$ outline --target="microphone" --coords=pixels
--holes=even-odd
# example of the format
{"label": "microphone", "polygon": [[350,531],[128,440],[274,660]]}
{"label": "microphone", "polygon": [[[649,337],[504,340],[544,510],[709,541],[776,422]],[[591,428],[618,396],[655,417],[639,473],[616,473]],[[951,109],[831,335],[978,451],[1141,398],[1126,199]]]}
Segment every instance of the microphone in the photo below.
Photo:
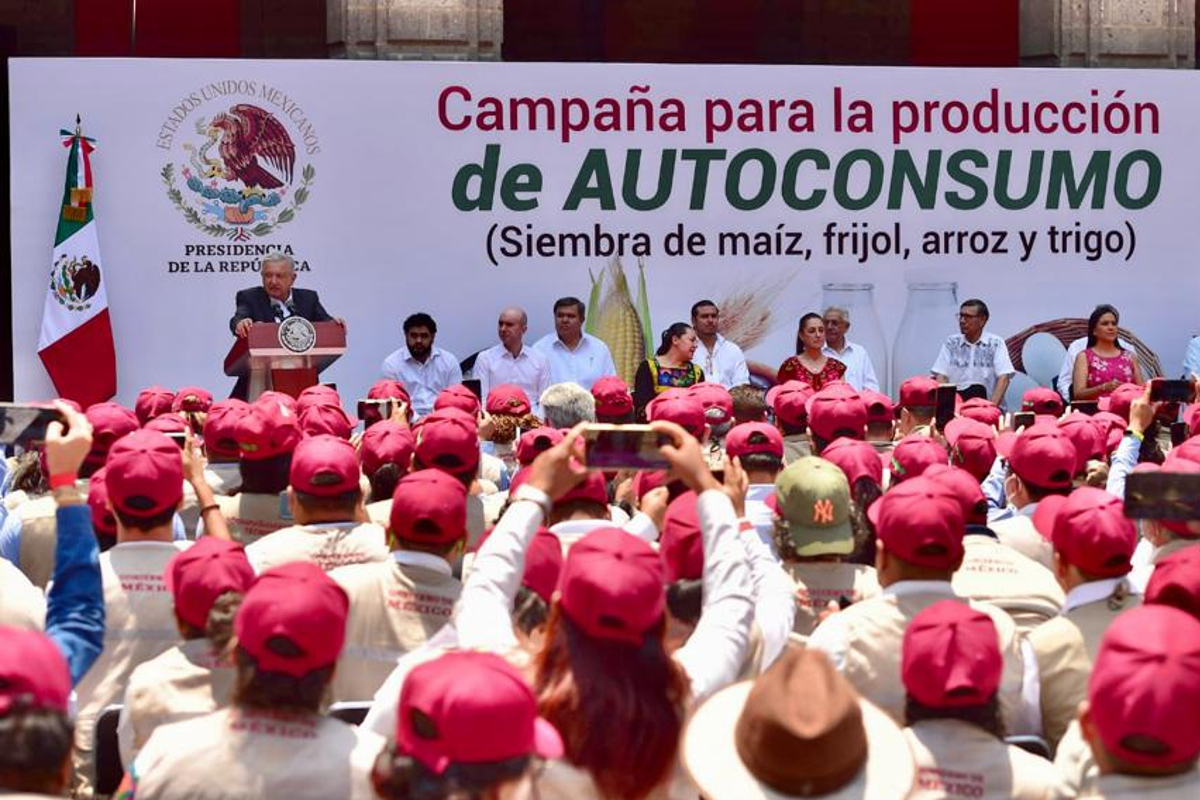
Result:
{"label": "microphone", "polygon": [[290,298],[286,301],[285,306],[287,309],[290,316],[294,316],[297,315],[297,310],[294,301]]}

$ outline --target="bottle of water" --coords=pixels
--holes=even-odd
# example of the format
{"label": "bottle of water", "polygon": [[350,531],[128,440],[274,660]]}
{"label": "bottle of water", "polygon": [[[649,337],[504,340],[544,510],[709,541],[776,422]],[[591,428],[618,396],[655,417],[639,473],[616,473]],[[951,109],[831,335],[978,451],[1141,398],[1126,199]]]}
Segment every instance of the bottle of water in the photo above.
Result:
{"label": "bottle of water", "polygon": [[892,369],[890,384],[892,397],[898,397],[899,386],[906,378],[917,375],[928,375],[942,345],[949,336],[959,332],[957,315],[960,307],[957,298],[957,282],[912,282],[908,284],[906,306],[893,348]]}

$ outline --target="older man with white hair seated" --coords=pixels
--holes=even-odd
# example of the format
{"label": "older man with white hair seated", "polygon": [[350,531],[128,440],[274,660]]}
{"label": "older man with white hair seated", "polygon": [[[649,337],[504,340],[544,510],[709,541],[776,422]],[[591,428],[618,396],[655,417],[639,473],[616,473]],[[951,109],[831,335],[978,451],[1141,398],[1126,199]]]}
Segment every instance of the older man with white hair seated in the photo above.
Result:
{"label": "older man with white hair seated", "polygon": [[846,334],[851,326],[849,310],[832,305],[823,312],[826,342],[822,352],[828,357],[834,358],[846,365],[844,380],[859,391],[867,389],[879,392],[879,385],[869,353],[863,345],[846,340]]}

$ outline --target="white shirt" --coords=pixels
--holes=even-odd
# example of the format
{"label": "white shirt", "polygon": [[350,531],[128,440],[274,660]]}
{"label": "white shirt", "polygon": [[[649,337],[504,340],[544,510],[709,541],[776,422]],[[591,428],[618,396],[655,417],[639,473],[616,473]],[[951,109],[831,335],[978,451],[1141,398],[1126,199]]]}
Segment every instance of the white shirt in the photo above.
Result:
{"label": "white shirt", "polygon": [[[1070,393],[1073,380],[1073,374],[1074,366],[1077,356],[1087,348],[1087,336],[1072,341],[1068,347],[1059,371],[1057,387],[1059,393],[1066,401],[1070,402]],[[1127,344],[1118,339],[1116,344],[1123,349],[1129,349]],[[1197,345],[1196,354],[1198,361],[1198,368],[1200,368],[1200,345]]]}
{"label": "white shirt", "polygon": [[931,369],[932,373],[946,377],[949,383],[955,384],[960,390],[974,384],[983,385],[990,397],[999,377],[1014,374],[1015,370],[1010,359],[1005,341],[1002,337],[985,331],[975,343],[969,343],[962,334],[955,334],[949,337],[943,345]]}
{"label": "white shirt", "polygon": [[1119,584],[1125,583],[1130,594],[1142,594],[1141,588],[1135,585],[1128,575],[1111,578],[1107,578],[1080,584],[1067,592],[1061,614],[1065,615],[1076,608],[1105,600],[1111,596]]}
{"label": "white shirt", "polygon": [[419,416],[424,416],[432,412],[437,395],[446,388],[462,382],[462,374],[457,357],[448,351],[434,346],[424,364],[412,357],[407,347],[401,347],[389,355],[381,364],[382,377],[402,382],[408,391],[414,412]]}
{"label": "white shirt", "polygon": [[844,350],[838,351],[827,344],[821,352],[828,357],[832,357],[845,364],[846,370],[843,379],[857,390],[869,389],[875,391],[879,391],[879,385],[874,368],[866,348],[848,340],[844,340]]}
{"label": "white shirt", "polygon": [[1183,374],[1185,378],[1189,378],[1193,375],[1200,375],[1200,335],[1190,340],[1186,352],[1183,365]]}
{"label": "white shirt", "polygon": [[502,343],[478,353],[472,374],[481,382],[481,393],[485,401],[492,387],[504,384],[513,384],[521,388],[529,398],[533,414],[540,415],[539,399],[542,393],[551,383],[549,363],[545,356],[528,346],[524,346],[515,358]]}
{"label": "white shirt", "polygon": [[616,374],[616,369],[609,349],[603,341],[587,333],[582,333],[581,338],[572,351],[554,332],[540,339],[533,347],[549,361],[550,379],[552,384],[573,382],[590,391],[593,384],[599,378]]}
{"label": "white shirt", "polygon": [[774,540],[774,512],[767,504],[767,500],[775,495],[775,484],[750,484],[747,488],[745,503],[745,517],[754,527],[759,538],[768,548],[772,555],[776,555]]}
{"label": "white shirt", "polygon": [[702,341],[697,340],[697,348],[692,360],[696,364],[703,370],[707,382],[717,383],[727,388],[748,383],[750,379],[745,355],[737,344],[717,334],[715,347],[711,353]]}

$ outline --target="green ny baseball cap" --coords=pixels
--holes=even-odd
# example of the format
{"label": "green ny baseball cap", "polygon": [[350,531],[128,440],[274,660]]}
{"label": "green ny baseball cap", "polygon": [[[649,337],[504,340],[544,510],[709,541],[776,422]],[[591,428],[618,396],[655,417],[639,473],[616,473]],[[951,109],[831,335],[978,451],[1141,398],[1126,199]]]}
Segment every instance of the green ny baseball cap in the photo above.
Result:
{"label": "green ny baseball cap", "polygon": [[815,455],[795,460],[776,477],[776,508],[788,533],[797,556],[810,557],[825,555],[849,555],[854,549],[853,534],[849,518],[850,504],[850,487],[844,473],[832,463]]}

